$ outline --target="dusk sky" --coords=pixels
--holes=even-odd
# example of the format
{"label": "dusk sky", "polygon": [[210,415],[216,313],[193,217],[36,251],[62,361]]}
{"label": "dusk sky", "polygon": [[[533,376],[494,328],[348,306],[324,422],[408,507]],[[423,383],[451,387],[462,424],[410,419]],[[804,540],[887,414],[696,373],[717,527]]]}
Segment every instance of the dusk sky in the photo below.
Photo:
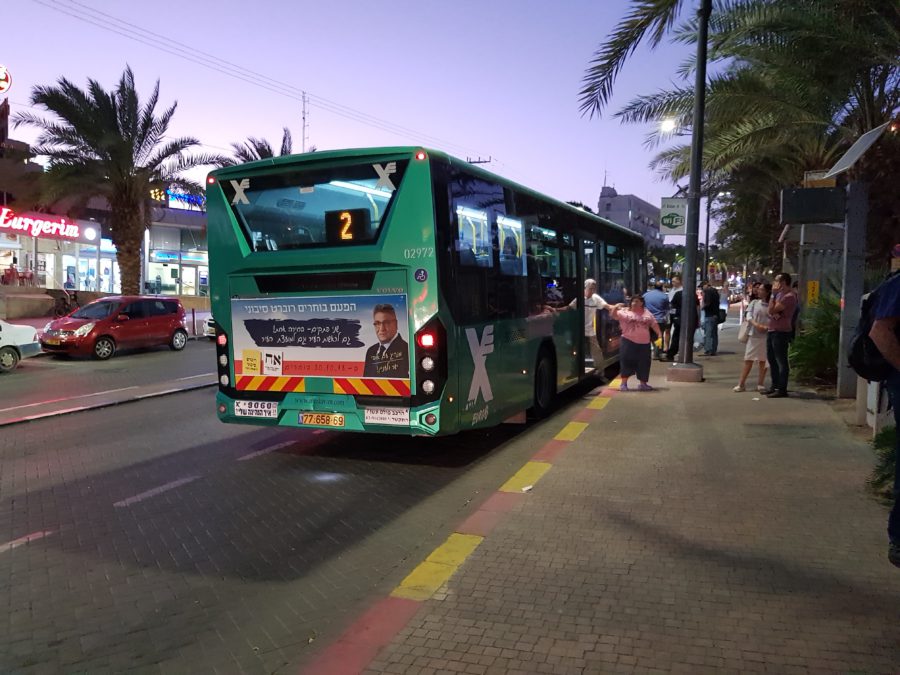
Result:
{"label": "dusk sky", "polygon": [[[629,61],[616,83],[614,100],[601,121],[580,116],[577,91],[592,54],[627,11],[627,0],[565,0],[555,3],[526,0],[460,1],[449,3],[397,0],[390,2],[237,2],[233,0],[139,3],[104,0],[5,0],[0,60],[14,78],[8,95],[13,113],[26,109],[33,85],[53,83],[63,75],[84,89],[89,76],[111,89],[129,63],[144,98],[160,78],[160,110],[178,100],[171,136],[195,136],[212,152],[226,152],[230,143],[251,136],[266,138],[278,149],[283,125],[291,128],[295,152],[301,151],[301,89],[309,93],[308,144],[324,149],[388,145],[425,145],[460,157],[494,158],[488,169],[562,200],[579,200],[595,209],[604,178],[622,194],[632,193],[658,206],[660,198],[674,193],[673,185],[660,181],[647,166],[654,153],[643,146],[650,125],[621,125],[611,114],[632,97],[669,87],[689,49],[663,44],[654,53],[641,48]],[[38,133],[32,127],[11,128],[11,137],[31,143]],[[161,51],[160,47],[187,54],[193,61]],[[225,73],[198,64],[208,59]],[[140,42],[113,31],[138,35]]]}

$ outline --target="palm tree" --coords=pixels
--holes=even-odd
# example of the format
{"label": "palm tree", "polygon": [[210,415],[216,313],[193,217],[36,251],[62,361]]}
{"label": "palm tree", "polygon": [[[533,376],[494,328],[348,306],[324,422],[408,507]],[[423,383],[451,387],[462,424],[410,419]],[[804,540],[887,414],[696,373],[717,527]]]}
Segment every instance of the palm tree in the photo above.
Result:
{"label": "palm tree", "polygon": [[191,193],[201,194],[202,186],[180,175],[189,169],[213,163],[213,156],[187,155],[186,151],[200,143],[192,137],[170,139],[165,137],[178,103],[173,104],[157,117],[155,113],[159,92],[159,80],[146,104],[141,105],[131,68],[127,66],[115,90],[107,91],[95,80],[89,78],[87,90],[83,90],[63,77],[54,86],[38,86],[33,89],[30,100],[56,116],[54,120],[27,112],[17,113],[14,123],[35,126],[42,130],[32,151],[49,159],[47,171],[42,175],[42,203],[51,205],[63,198],[73,198],[79,207],[95,196],[104,198],[110,207],[109,225],[122,276],[122,290],[126,293],[139,293],[142,244],[151,220],[151,190],[174,186]]}
{"label": "palm tree", "polygon": [[[243,143],[232,143],[233,157],[220,157],[216,165],[222,167],[256,161],[263,159],[270,159],[276,156],[272,146],[267,140],[250,137]],[[283,135],[279,156],[284,156],[292,154],[292,137],[288,127],[283,127]],[[308,152],[316,152],[316,147],[312,146]]]}
{"label": "palm tree", "polygon": [[[894,117],[900,108],[900,11],[894,0],[875,0],[861,4],[853,0],[810,2],[806,0],[736,0],[718,3],[710,22],[710,59],[722,64],[719,74],[712,76],[708,86],[703,164],[705,175],[716,175],[737,198],[724,214],[730,218],[722,233],[755,248],[759,255],[768,257],[771,240],[779,235],[777,201],[780,189],[798,184],[805,170],[828,168],[858,135]],[[692,21],[677,29],[672,28],[680,3],[667,0],[634,2],[632,14],[618,26],[605,49],[599,50],[585,76],[581,97],[582,111],[597,115],[608,100],[616,74],[646,31],[651,31],[654,45],[670,30],[674,40],[688,42],[696,39],[696,27]],[[898,163],[885,160],[891,153],[875,147],[854,169],[873,185],[869,240],[873,257],[884,253],[876,249],[891,238],[881,235],[897,227],[897,215],[878,220],[877,213],[896,213],[897,197],[886,178],[897,178]],[[636,98],[615,115],[623,122],[645,123],[673,117],[683,133],[689,133],[693,103],[693,88],[685,86]],[[650,167],[674,181],[688,174],[690,147],[686,143],[662,150]],[[651,147],[667,139],[654,131],[647,141]],[[694,67],[689,61],[679,73],[686,77]],[[897,139],[884,139],[882,148],[897,146]],[[879,201],[894,201],[881,207]]]}

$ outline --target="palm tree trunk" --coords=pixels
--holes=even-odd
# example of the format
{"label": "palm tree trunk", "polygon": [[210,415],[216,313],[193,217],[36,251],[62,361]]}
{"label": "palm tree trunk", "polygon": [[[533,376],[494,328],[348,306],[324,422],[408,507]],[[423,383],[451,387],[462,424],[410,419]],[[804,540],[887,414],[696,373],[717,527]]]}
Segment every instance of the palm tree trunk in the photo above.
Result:
{"label": "palm tree trunk", "polygon": [[140,293],[141,255],[145,231],[147,226],[139,205],[121,206],[113,206],[111,214],[111,235],[117,250],[117,258],[121,274],[122,281],[121,285],[123,294],[131,295]]}

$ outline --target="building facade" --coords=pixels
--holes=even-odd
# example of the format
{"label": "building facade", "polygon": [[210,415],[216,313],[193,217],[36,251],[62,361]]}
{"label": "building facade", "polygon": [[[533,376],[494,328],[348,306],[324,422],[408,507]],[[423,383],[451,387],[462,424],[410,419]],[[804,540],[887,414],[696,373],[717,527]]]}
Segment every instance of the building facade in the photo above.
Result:
{"label": "building facade", "polygon": [[597,214],[642,235],[648,248],[653,247],[663,247],[663,242],[659,225],[660,209],[634,195],[619,195],[613,187],[603,186],[598,202]]}

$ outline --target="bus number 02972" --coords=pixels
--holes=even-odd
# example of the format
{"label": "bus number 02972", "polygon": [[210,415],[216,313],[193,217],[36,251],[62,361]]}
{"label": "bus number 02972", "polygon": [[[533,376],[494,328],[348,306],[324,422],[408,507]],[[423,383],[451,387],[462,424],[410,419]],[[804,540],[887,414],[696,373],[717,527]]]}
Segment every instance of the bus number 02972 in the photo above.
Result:
{"label": "bus number 02972", "polygon": [[421,247],[419,248],[410,248],[404,249],[404,258],[408,259],[427,258],[434,257],[434,247]]}

